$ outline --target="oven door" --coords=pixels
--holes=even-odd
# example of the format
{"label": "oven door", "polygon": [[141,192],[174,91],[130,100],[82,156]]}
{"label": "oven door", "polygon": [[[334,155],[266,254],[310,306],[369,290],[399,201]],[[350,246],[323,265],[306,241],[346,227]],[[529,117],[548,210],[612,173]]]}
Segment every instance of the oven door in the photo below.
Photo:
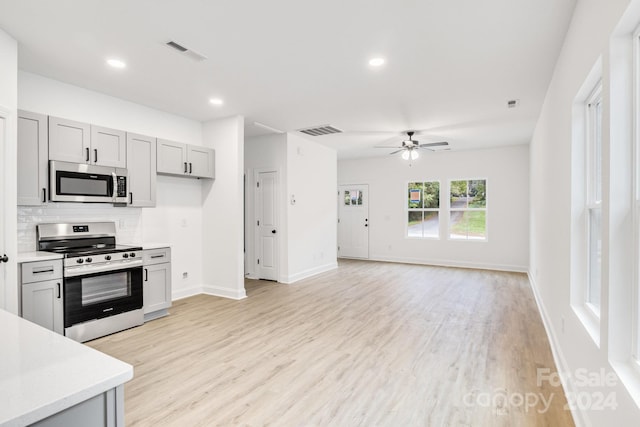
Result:
{"label": "oven door", "polygon": [[65,328],[83,322],[107,317],[137,309],[141,309],[143,305],[142,266],[132,267],[132,268],[96,273],[64,278],[64,320]]}

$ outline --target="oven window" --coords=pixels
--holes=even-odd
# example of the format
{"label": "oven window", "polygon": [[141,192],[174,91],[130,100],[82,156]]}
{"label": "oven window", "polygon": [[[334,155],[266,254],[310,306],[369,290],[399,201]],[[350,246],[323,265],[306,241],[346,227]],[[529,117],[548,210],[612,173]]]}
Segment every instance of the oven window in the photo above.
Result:
{"label": "oven window", "polygon": [[86,195],[105,196],[109,194],[109,179],[97,179],[77,178],[66,176],[60,176],[59,181],[59,189],[60,194],[69,195]]}
{"label": "oven window", "polygon": [[123,297],[127,297],[131,295],[131,284],[128,272],[117,272],[114,273],[84,278],[81,279],[82,297],[82,307]]}

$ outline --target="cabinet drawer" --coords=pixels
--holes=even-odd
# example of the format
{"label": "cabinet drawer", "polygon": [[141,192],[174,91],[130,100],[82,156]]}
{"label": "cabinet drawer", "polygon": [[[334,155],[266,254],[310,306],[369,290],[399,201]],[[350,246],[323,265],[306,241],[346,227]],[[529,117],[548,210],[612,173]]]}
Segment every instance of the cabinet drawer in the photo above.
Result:
{"label": "cabinet drawer", "polygon": [[145,250],[143,254],[143,261],[144,265],[152,265],[162,263],[166,263],[171,262],[171,252],[170,248],[159,248],[161,249]]}
{"label": "cabinet drawer", "polygon": [[42,261],[22,263],[21,266],[21,279],[22,283],[30,283],[62,278],[62,260],[49,260],[47,261]]}

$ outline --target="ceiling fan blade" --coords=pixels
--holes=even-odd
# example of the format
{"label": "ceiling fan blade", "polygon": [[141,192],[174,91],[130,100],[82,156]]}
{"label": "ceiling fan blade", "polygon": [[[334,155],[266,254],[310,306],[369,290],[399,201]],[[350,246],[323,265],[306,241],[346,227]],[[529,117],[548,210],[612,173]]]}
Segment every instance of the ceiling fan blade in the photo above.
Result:
{"label": "ceiling fan blade", "polygon": [[423,148],[424,147],[429,147],[444,146],[448,146],[449,144],[448,142],[444,141],[441,142],[429,143],[420,144],[419,147]]}
{"label": "ceiling fan blade", "polygon": [[404,148],[397,150],[390,153],[389,154],[391,155],[407,150]]}
{"label": "ceiling fan blade", "polygon": [[388,149],[399,148],[405,148],[401,146],[375,146],[372,148],[384,148]]}

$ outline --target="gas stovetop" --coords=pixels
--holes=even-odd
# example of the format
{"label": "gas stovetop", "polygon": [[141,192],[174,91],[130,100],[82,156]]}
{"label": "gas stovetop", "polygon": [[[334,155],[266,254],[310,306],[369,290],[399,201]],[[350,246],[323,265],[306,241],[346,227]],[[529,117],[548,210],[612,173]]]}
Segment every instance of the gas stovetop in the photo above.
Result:
{"label": "gas stovetop", "polygon": [[102,255],[124,252],[131,252],[142,251],[143,248],[138,246],[120,245],[111,245],[107,244],[101,245],[99,244],[94,246],[76,247],[57,247],[46,249],[44,251],[62,254],[64,258],[79,257]]}

